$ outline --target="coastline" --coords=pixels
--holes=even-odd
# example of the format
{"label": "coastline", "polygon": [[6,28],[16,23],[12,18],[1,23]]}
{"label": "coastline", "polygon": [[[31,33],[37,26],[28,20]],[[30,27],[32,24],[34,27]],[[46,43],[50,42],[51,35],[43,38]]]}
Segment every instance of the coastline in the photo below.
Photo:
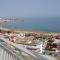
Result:
{"label": "coastline", "polygon": [[[9,31],[13,31],[16,32],[17,31],[22,32],[26,33],[25,32],[30,33],[34,33],[41,34],[39,33],[46,34],[54,34],[57,32],[38,32],[27,30],[15,29],[4,28],[0,28],[0,29]],[[43,57],[47,58],[49,60],[59,60],[55,57],[47,55],[43,55]],[[60,34],[60,33],[58,33],[56,34]]]}
{"label": "coastline", "polygon": [[8,28],[0,27],[0,29],[10,31],[8,30],[12,31],[23,32],[32,33],[36,33],[41,34],[39,33],[44,34],[60,34],[60,32],[50,32],[40,31],[36,31],[25,29],[20,29]]}

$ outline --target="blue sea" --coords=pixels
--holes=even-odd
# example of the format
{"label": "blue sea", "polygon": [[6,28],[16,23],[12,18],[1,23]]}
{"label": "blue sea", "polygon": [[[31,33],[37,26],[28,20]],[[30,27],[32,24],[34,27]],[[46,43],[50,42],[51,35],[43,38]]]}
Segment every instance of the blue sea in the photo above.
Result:
{"label": "blue sea", "polygon": [[60,32],[60,18],[21,18],[23,19],[19,19],[11,20],[11,21],[6,23],[6,21],[3,25],[3,27],[11,28],[18,29],[24,29],[34,31],[39,31],[52,32]]}

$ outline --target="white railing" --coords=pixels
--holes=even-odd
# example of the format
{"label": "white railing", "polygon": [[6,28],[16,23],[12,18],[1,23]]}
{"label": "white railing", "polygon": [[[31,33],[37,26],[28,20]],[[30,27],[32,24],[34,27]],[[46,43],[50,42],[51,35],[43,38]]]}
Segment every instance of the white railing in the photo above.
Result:
{"label": "white railing", "polygon": [[0,60],[24,60],[22,58],[12,51],[4,46],[3,44],[0,44]]}
{"label": "white railing", "polygon": [[[11,42],[7,39],[6,39],[2,36],[0,36],[0,42],[1,40],[2,41],[6,42],[5,43],[6,45],[6,43],[13,46],[18,49],[20,54],[18,54],[11,49],[7,48],[3,43],[1,45],[1,42],[0,43],[0,60],[48,60],[42,56],[38,56],[31,52],[25,48],[15,43]],[[23,56],[23,54],[24,54],[24,55]]]}

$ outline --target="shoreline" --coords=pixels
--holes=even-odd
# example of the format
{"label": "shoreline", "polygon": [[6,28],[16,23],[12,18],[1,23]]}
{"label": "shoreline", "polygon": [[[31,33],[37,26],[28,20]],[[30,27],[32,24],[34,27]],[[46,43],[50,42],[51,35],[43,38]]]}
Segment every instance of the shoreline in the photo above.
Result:
{"label": "shoreline", "polygon": [[39,31],[35,31],[27,29],[20,29],[10,28],[0,27],[0,29],[5,30],[9,31],[8,30],[14,31],[21,32],[33,33],[38,33],[41,34],[39,33],[46,34],[60,34],[60,32],[51,32]]}

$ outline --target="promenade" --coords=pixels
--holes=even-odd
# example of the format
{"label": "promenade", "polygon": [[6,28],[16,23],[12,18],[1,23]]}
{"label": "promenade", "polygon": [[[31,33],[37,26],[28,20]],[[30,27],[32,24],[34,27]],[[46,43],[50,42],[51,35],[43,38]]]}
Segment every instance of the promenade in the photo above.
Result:
{"label": "promenade", "polygon": [[[49,60],[44,57],[42,55],[41,56],[37,54],[36,56],[35,53],[33,53],[23,47],[22,46],[15,44],[7,40],[7,39],[4,39],[2,36],[0,36],[0,60]],[[13,45],[16,48],[19,50],[20,53],[23,52],[23,56],[21,54],[19,54],[14,51],[12,49],[6,47],[7,44]],[[25,54],[25,53],[27,53]],[[26,54],[28,54],[26,55]],[[2,43],[3,42],[3,43]]]}

